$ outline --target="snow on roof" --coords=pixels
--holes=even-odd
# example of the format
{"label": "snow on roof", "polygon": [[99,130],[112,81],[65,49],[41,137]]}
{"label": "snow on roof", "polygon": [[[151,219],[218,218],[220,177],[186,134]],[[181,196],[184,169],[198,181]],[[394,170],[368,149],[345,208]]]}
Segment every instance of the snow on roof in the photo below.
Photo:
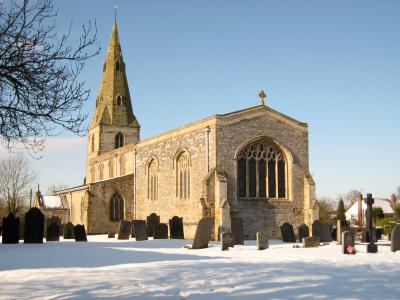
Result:
{"label": "snow on roof", "polygon": [[[382,208],[384,214],[393,214],[394,212],[393,207],[392,209],[391,203],[389,199],[385,199],[375,198],[372,207],[378,207]],[[358,214],[358,202],[356,202],[346,211],[345,216],[346,214],[346,219],[351,219],[352,216],[357,218]],[[367,208],[366,202],[362,201],[362,209],[364,212]]]}
{"label": "snow on roof", "polygon": [[42,206],[45,208],[56,209],[68,209],[68,205],[63,197],[56,195],[42,195],[41,198],[42,202]]}

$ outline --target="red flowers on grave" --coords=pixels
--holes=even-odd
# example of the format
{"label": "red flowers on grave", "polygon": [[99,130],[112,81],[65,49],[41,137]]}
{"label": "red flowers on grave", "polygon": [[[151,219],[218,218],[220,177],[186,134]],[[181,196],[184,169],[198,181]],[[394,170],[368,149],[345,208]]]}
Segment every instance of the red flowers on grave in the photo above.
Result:
{"label": "red flowers on grave", "polygon": [[354,246],[350,245],[348,245],[346,249],[347,253],[350,254],[356,254],[356,250]]}

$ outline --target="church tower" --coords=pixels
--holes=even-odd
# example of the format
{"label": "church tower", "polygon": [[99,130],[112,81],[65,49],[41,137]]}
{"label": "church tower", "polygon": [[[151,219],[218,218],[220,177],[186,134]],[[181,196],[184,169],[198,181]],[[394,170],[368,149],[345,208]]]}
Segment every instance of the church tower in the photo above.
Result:
{"label": "church tower", "polygon": [[115,18],[107,52],[103,65],[103,70],[101,82],[96,101],[95,111],[90,125],[88,131],[88,161],[102,154],[124,146],[128,144],[135,144],[139,141],[140,135],[140,126],[133,113],[130,95],[127,80],[125,66],[120,45],[116,20]]}

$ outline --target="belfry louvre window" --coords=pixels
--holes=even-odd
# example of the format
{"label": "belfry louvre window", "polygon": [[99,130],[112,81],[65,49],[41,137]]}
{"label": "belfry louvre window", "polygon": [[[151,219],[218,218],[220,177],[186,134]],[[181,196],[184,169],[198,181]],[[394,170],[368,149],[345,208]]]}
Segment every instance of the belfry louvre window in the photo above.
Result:
{"label": "belfry louvre window", "polygon": [[157,162],[154,158],[152,160],[148,166],[148,198],[151,200],[157,200],[158,198],[158,181]]}
{"label": "belfry louvre window", "polygon": [[123,199],[121,195],[117,193],[115,193],[112,197],[110,201],[110,221],[119,221],[124,219],[124,203]]}
{"label": "belfry louvre window", "polygon": [[190,158],[188,153],[187,152],[183,152],[178,156],[177,160],[176,187],[177,197],[181,199],[189,199],[190,197]]}
{"label": "belfry louvre window", "polygon": [[286,198],[287,192],[287,165],[284,154],[282,152],[279,147],[272,142],[265,139],[254,142],[248,145],[242,150],[240,152],[237,158],[237,176],[238,194],[239,198]]}

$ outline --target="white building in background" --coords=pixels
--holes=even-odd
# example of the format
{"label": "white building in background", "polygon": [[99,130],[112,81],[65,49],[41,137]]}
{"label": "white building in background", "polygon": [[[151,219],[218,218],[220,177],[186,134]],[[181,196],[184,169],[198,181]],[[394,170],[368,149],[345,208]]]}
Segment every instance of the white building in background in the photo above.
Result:
{"label": "white building in background", "polygon": [[[397,199],[393,199],[393,196],[392,199],[388,199],[374,198],[374,203],[372,207],[374,208],[381,207],[385,216],[390,216],[394,214],[395,212],[395,207],[397,204]],[[359,217],[359,201],[357,201],[345,212],[346,220],[351,221],[357,221]],[[363,198],[361,202],[362,210],[362,214],[363,224],[366,224],[366,217],[365,219],[366,213],[367,205],[364,201],[364,199]]]}

